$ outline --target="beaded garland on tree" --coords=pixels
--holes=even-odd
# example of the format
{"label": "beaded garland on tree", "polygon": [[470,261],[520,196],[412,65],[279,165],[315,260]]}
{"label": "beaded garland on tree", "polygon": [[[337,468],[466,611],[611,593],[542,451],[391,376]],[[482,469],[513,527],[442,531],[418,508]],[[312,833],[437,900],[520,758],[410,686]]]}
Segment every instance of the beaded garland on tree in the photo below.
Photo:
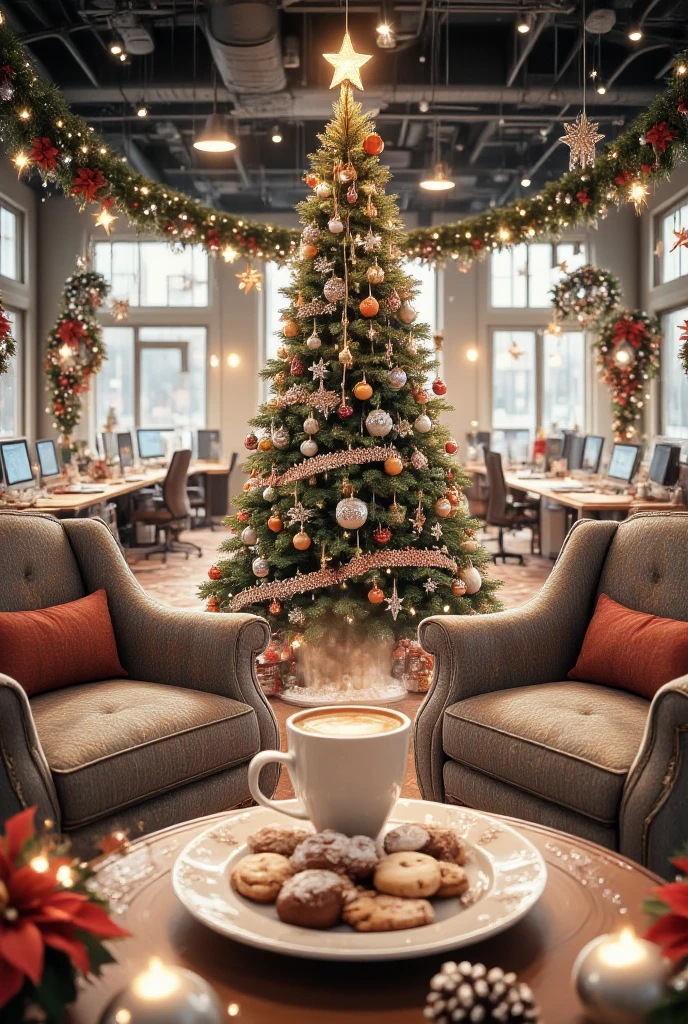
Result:
{"label": "beaded garland on tree", "polygon": [[603,324],[595,340],[599,378],[610,390],[612,398],[613,427],[616,441],[627,442],[636,437],[645,401],[645,393],[649,380],[658,376],[660,365],[661,326],[658,319],[639,311],[621,311],[618,316],[612,317]]}
{"label": "beaded garland on tree", "polygon": [[65,284],[57,322],[49,334],[47,352],[44,366],[50,394],[50,406],[48,410],[54,417],[53,426],[61,431],[61,445],[68,449],[72,432],[80,420],[82,403],[81,396],[89,390],[90,377],[99,372],[106,357],[106,350],[102,338],[102,330],[96,312],[109,292],[109,286],[101,274],[85,269],[80,258],[76,274],[70,275]]}

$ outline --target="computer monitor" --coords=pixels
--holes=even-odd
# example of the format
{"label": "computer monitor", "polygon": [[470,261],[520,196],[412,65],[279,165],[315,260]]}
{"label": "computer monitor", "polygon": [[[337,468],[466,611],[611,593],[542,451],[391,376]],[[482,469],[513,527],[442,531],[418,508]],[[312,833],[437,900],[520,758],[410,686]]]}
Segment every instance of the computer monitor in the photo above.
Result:
{"label": "computer monitor", "polygon": [[201,430],[197,430],[197,451],[199,460],[216,461],[220,459],[220,430],[207,429]]}
{"label": "computer monitor", "polygon": [[583,466],[583,460],[585,440],[584,436],[577,434],[570,434],[567,439],[568,441],[566,456],[567,462],[567,469],[570,471],[580,470]]}
{"label": "computer monitor", "polygon": [[161,428],[149,429],[138,428],[137,431],[137,436],[139,456],[142,459],[161,459],[165,457],[165,447]]}
{"label": "computer monitor", "polygon": [[545,457],[546,464],[549,468],[552,462],[561,458],[563,443],[561,437],[552,436],[546,438]]}
{"label": "computer monitor", "polygon": [[134,454],[133,441],[131,432],[122,432],[117,434],[117,443],[120,465],[123,469],[134,466]]}
{"label": "computer monitor", "polygon": [[35,484],[30,460],[28,445],[26,438],[0,441],[0,453],[2,461],[7,489],[25,489]]}
{"label": "computer monitor", "polygon": [[614,444],[608,470],[608,477],[613,482],[627,484],[631,481],[635,472],[641,449],[639,445],[627,444]]}
{"label": "computer monitor", "polygon": [[58,476],[60,475],[60,471],[55,444],[52,439],[44,439],[36,442],[36,449],[40,471],[40,475],[43,480]]}
{"label": "computer monitor", "polygon": [[105,431],[101,433],[101,442],[103,457],[107,460],[114,460],[118,455],[118,448],[117,435],[112,432],[107,432]]}
{"label": "computer monitor", "polygon": [[595,435],[587,435],[585,439],[582,458],[582,469],[593,474],[598,472],[602,453],[604,445],[604,437]]}
{"label": "computer monitor", "polygon": [[649,478],[652,482],[665,487],[671,487],[675,485],[679,477],[680,446],[666,443],[656,443],[654,450],[649,471]]}

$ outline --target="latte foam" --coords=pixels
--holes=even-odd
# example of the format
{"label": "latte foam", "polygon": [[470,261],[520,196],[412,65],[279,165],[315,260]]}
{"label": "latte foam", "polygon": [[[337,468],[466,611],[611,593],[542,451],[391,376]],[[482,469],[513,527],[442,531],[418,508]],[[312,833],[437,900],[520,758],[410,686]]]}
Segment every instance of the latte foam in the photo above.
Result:
{"label": "latte foam", "polygon": [[376,710],[333,710],[331,711],[320,711],[305,715],[294,722],[295,727],[303,732],[336,738],[350,738],[371,736],[386,733],[400,728],[403,724],[401,720],[392,714]]}

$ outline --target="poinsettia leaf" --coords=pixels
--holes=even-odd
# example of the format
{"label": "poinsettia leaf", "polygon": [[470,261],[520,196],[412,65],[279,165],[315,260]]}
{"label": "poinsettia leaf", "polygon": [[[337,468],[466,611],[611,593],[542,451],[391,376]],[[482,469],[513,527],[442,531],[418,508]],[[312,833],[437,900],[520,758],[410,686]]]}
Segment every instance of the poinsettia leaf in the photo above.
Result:
{"label": "poinsettia leaf", "polygon": [[86,947],[88,953],[92,974],[96,976],[100,975],[102,966],[115,962],[115,958],[106,947],[97,937],[85,931],[78,929],[75,933],[79,939]]}
{"label": "poinsettia leaf", "polygon": [[68,957],[63,953],[47,948],[45,965],[40,985],[33,990],[32,997],[45,1012],[48,1017],[50,1024],[60,1024],[63,1020],[66,1006],[76,1000],[77,992],[74,971]]}

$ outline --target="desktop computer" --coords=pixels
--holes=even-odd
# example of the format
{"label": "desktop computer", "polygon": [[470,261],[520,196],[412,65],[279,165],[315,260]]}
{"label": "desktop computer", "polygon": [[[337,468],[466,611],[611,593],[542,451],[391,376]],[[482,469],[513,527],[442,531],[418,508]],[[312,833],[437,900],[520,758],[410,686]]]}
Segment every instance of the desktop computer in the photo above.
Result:
{"label": "desktop computer", "polygon": [[120,464],[122,470],[133,467],[135,463],[133,441],[131,432],[121,432],[116,434],[117,442],[117,448]]}
{"label": "desktop computer", "polygon": [[139,458],[143,460],[164,459],[166,452],[162,429],[159,428],[155,429],[137,428],[137,440],[138,444]]}
{"label": "desktop computer", "polygon": [[641,445],[614,443],[607,473],[607,482],[616,487],[624,487],[630,484],[636,471],[641,453]]}
{"label": "desktop computer", "polygon": [[52,439],[44,439],[36,442],[36,450],[39,466],[41,483],[44,485],[56,482],[61,476],[61,472],[58,461],[55,443]]}
{"label": "desktop computer", "polygon": [[567,465],[568,472],[575,471],[583,468],[585,437],[577,434],[568,434],[565,440],[567,442],[565,445]]}
{"label": "desktop computer", "polygon": [[35,482],[31,466],[27,439],[0,440],[0,459],[2,463],[6,487],[10,490],[25,490],[34,486]]}
{"label": "desktop computer", "polygon": [[113,461],[118,457],[117,434],[110,432],[101,432],[101,447],[103,458],[109,461]]}
{"label": "desktop computer", "polygon": [[676,445],[661,442],[656,444],[654,450],[649,470],[649,480],[660,487],[672,487],[677,483],[679,476],[681,447]]}
{"label": "desktop computer", "polygon": [[581,469],[586,472],[593,474],[598,474],[602,454],[604,446],[604,437],[595,435],[586,435],[584,441]]}

